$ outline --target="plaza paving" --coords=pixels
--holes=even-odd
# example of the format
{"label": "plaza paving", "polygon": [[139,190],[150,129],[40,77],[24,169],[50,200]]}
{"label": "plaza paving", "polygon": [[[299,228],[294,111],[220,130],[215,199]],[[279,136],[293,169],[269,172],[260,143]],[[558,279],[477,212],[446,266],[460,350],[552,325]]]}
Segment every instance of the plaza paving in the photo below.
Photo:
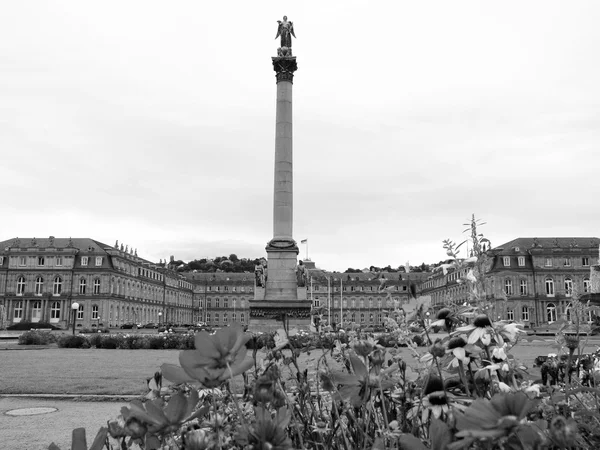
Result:
{"label": "plaza paving", "polygon": [[[119,402],[66,400],[18,397],[0,397],[0,447],[4,450],[47,450],[52,441],[63,450],[70,449],[72,428],[85,427],[87,431],[88,446],[92,442],[99,428],[106,425],[107,420],[118,417],[121,406],[126,406],[128,402]],[[9,416],[6,412],[23,408],[56,408],[56,411],[44,414],[34,415]]]}

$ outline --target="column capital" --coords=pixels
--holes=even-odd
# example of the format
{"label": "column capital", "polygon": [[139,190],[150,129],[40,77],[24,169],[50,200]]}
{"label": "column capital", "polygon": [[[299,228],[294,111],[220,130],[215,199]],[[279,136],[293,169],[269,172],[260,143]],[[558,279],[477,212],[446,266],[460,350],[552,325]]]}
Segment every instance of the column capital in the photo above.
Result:
{"label": "column capital", "polygon": [[277,83],[284,81],[288,81],[293,84],[293,75],[297,68],[297,63],[295,57],[289,57],[272,57],[273,67],[276,74]]}

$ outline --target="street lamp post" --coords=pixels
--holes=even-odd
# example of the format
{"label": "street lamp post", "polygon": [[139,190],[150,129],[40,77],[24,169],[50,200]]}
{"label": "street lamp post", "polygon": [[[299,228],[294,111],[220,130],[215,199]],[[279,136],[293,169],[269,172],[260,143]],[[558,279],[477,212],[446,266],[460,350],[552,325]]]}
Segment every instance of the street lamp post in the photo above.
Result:
{"label": "street lamp post", "polygon": [[160,328],[161,325],[161,320],[162,312],[158,312],[158,317],[159,322],[158,324]]}
{"label": "street lamp post", "polygon": [[79,304],[77,302],[73,302],[75,303],[72,303],[71,307],[73,311],[73,326],[72,330],[73,336],[75,333],[76,319],[76,315],[79,308]]}

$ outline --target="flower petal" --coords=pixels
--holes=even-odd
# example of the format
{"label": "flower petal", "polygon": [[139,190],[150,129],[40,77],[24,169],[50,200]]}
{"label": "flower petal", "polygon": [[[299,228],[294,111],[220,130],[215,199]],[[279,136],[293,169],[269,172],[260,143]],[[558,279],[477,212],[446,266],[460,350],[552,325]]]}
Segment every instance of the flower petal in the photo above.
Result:
{"label": "flower petal", "polygon": [[[228,379],[231,375],[234,377],[243,373],[252,368],[254,364],[254,359],[251,357],[248,357],[239,362],[236,361],[231,367],[231,374],[228,369],[222,376],[221,374],[221,379]],[[225,378],[222,377],[226,375]]]}
{"label": "flower petal", "polygon": [[221,354],[216,347],[213,337],[207,331],[201,331],[196,334],[195,339],[195,349],[202,355],[209,358],[219,358]]}
{"label": "flower petal", "polygon": [[187,412],[187,400],[184,394],[180,392],[176,393],[178,394],[172,396],[164,410],[165,415],[170,424],[178,424],[184,419]]}

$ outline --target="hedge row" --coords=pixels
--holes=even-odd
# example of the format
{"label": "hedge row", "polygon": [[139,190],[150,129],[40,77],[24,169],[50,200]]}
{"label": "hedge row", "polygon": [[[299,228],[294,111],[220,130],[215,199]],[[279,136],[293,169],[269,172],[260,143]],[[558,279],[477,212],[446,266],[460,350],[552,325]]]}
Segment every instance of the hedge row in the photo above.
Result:
{"label": "hedge row", "polygon": [[[18,344],[25,345],[44,345],[56,342],[60,348],[88,348],[111,349],[194,349],[194,334],[169,334],[159,335],[133,334],[129,335],[119,334],[103,334],[99,333],[88,335],[64,335],[58,338],[49,332],[31,331],[21,334]],[[314,349],[318,348],[329,349],[333,348],[337,339],[344,344],[348,343],[349,337],[345,334],[306,334],[290,336],[291,345],[296,348],[309,349]],[[255,335],[246,345],[248,349],[271,349],[275,347],[274,334],[264,333],[266,334]],[[378,343],[385,347],[392,347],[400,345],[392,334],[385,334],[378,338]],[[412,340],[419,345],[424,345],[423,339],[419,335],[415,335]]]}

